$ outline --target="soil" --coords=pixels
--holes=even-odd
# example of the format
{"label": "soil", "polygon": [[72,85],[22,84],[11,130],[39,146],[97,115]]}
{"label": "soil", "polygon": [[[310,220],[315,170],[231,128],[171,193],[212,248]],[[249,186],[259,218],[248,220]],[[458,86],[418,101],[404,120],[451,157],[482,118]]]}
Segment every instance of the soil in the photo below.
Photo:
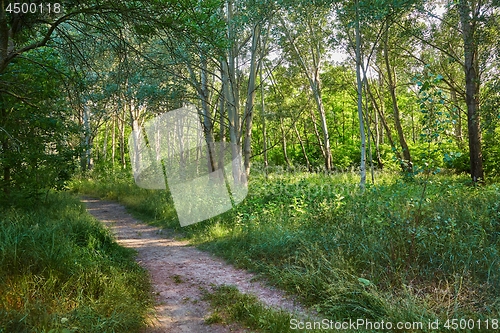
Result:
{"label": "soil", "polygon": [[203,290],[209,290],[214,286],[223,285],[235,285],[241,292],[255,294],[261,302],[268,306],[279,309],[283,309],[302,317],[305,311],[295,300],[286,295],[281,291],[266,285],[263,280],[256,281],[256,276],[246,271],[233,267],[219,258],[190,246],[188,242],[180,239],[171,231],[150,226],[132,217],[123,206],[117,203],[85,197],[81,199],[86,205],[88,212],[112,230],[121,245],[135,249],[137,253],[136,259],[140,265],[147,269],[150,275],[156,299],[155,315],[151,319],[150,328],[144,331],[150,333],[177,332],[184,333],[199,332],[214,333],[237,332],[251,332],[249,330],[237,325],[206,324],[205,320],[210,314],[210,306],[202,300]]}

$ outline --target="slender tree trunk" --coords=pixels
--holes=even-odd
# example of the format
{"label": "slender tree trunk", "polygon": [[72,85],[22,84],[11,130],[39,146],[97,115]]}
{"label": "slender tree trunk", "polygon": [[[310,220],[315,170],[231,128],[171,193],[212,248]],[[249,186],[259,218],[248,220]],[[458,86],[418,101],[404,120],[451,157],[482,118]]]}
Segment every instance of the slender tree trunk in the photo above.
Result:
{"label": "slender tree trunk", "polygon": [[314,132],[324,159],[326,160],[327,155],[326,152],[323,141],[322,140],[318,130],[316,122],[316,118],[313,110],[311,109],[310,108],[310,113],[313,126]]}
{"label": "slender tree trunk", "polygon": [[360,186],[363,191],[365,189],[366,181],[366,142],[364,125],[362,103],[362,91],[361,68],[362,65],[361,60],[361,38],[360,33],[359,10],[359,0],[356,0],[356,28],[355,26],[356,33],[356,68],[357,90],[357,102],[360,133],[361,146],[360,148],[361,152],[360,171]]}
{"label": "slender tree trunk", "polygon": [[364,115],[366,126],[367,132],[368,130],[367,136],[368,158],[370,169],[372,184],[374,183],[374,170],[373,159],[372,148],[371,139],[373,136],[373,132],[371,129],[371,118],[369,114],[369,108],[368,99],[366,98],[367,92],[366,93],[368,82],[365,77],[364,81],[363,90],[365,98],[364,103],[365,110]]}
{"label": "slender tree trunk", "polygon": [[[228,117],[229,137],[231,146],[231,150],[232,160],[236,159],[239,154],[238,135],[239,137],[238,128],[238,122],[237,111],[231,84],[229,79],[228,68],[227,64],[224,60],[222,65],[223,69],[223,89],[225,98]],[[233,163],[233,179],[235,182],[239,182],[241,175],[241,171],[237,163]]]}
{"label": "slender tree trunk", "polygon": [[321,85],[319,77],[319,73],[314,83],[314,90],[315,100],[319,111],[322,130],[323,136],[323,143],[325,155],[325,167],[327,172],[332,169],[332,159],[329,134],[326,118],[326,114],[322,100],[321,91]]}
{"label": "slender tree trunk", "polygon": [[267,176],[268,161],[267,144],[267,136],[265,108],[264,95],[264,84],[262,72],[263,70],[263,65],[262,63],[259,71],[259,75],[261,92],[261,110],[262,128],[263,144],[264,164],[266,176]]}
{"label": "slender tree trunk", "polygon": [[81,161],[81,166],[83,171],[87,170],[91,170],[93,166],[92,149],[91,145],[92,145],[91,131],[90,124],[90,111],[88,105],[83,105],[83,116],[82,114],[84,131],[83,146],[84,146],[83,155]]}
{"label": "slender tree trunk", "polygon": [[235,32],[233,19],[234,15],[234,7],[233,0],[227,0],[227,30],[228,40],[230,44],[229,53],[227,57],[227,66],[226,68],[228,84],[229,104],[228,111],[230,130],[233,128],[235,136],[235,140],[231,142],[235,145],[239,153],[240,145],[240,128],[239,105],[240,101],[238,79],[236,71],[236,63],[238,51],[238,47],[237,38]]}
{"label": "slender tree trunk", "polygon": [[103,144],[103,157],[105,163],[107,159],[108,138],[109,130],[109,124],[107,120],[105,123],[105,130]]}
{"label": "slender tree trunk", "polygon": [[377,102],[372,93],[369,85],[367,87],[367,91],[372,103],[380,118],[380,120],[383,126],[382,129],[385,129],[385,132],[392,150],[395,152],[396,156],[400,161],[402,157],[399,151],[396,147],[396,146],[392,137],[391,131],[388,125],[383,112],[382,107],[383,106],[379,107]]}
{"label": "slender tree trunk", "polygon": [[256,79],[258,66],[257,61],[257,53],[260,36],[260,24],[258,23],[254,25],[252,37],[250,71],[248,83],[247,101],[246,101],[244,121],[245,121],[245,134],[243,150],[244,158],[244,165],[245,173],[248,179],[250,172],[251,141],[252,135],[253,111],[255,103],[256,87]]}
{"label": "slender tree trunk", "polygon": [[[9,196],[10,192],[11,172],[11,168],[7,161],[3,163],[3,189],[5,196]],[[2,142],[2,150],[3,152],[7,152],[9,148],[9,143],[8,138],[5,138]]]}
{"label": "slender tree trunk", "polygon": [[116,143],[116,121],[117,123],[116,115],[113,115],[112,122],[112,168],[114,171],[115,161]]}
{"label": "slender tree trunk", "polygon": [[459,4],[459,8],[462,31],[462,35],[464,43],[464,59],[465,57],[464,67],[466,86],[466,98],[468,127],[469,149],[471,173],[471,177],[474,183],[480,182],[484,179],[484,175],[482,159],[480,123],[479,118],[479,98],[480,86],[479,67],[478,50],[475,33],[476,29],[476,24],[478,9],[474,13],[469,6],[469,2],[464,0],[460,0]]}
{"label": "slender tree trunk", "polygon": [[224,106],[225,104],[223,96],[220,96],[219,99],[219,134],[220,140],[219,138],[220,143],[219,154],[218,167],[219,169],[224,168],[224,157],[226,146],[225,148],[226,138],[226,134],[225,130],[226,128],[226,124],[224,114],[225,114],[224,110]]}
{"label": "slender tree trunk", "polygon": [[396,89],[395,74],[392,73],[391,66],[389,61],[388,38],[388,24],[386,27],[384,42],[384,57],[387,73],[388,82],[390,95],[391,97],[393,109],[394,121],[399,141],[402,151],[403,157],[403,161],[401,161],[401,167],[404,172],[412,173],[413,169],[410,152],[407,143],[405,139],[404,134],[401,123],[400,117],[400,113],[396,95]]}
{"label": "slender tree trunk", "polygon": [[[375,145],[375,149],[377,162],[377,168],[381,170],[383,169],[384,165],[381,157],[380,150],[380,146],[378,142],[378,135],[372,131],[371,131],[369,135],[370,135]],[[375,116],[377,116],[377,112],[375,112]],[[369,119],[371,119],[371,116],[369,116]]]}
{"label": "slender tree trunk", "polygon": [[309,172],[312,172],[311,164],[307,155],[307,151],[303,141],[301,138],[300,134],[296,126],[296,125],[295,121],[293,124],[294,130],[298,140],[301,147],[302,152],[305,159],[307,168]]}
{"label": "slender tree trunk", "polygon": [[126,115],[125,110],[123,110],[122,119],[120,119],[120,138],[119,136],[120,144],[120,159],[122,168],[126,168],[125,149],[125,119]]}
{"label": "slender tree trunk", "polygon": [[342,105],[342,139],[341,143],[344,144],[345,142],[345,127],[346,123],[345,110],[345,103],[343,100]]}
{"label": "slender tree trunk", "polygon": [[[6,159],[2,161],[3,175],[3,184],[1,184],[3,187],[3,191],[6,196],[9,196],[10,192],[11,172],[11,166],[9,165],[9,161]],[[6,154],[9,150],[9,136],[4,131],[6,130],[0,128],[0,137],[3,137],[1,142],[2,146],[0,158],[2,154]],[[7,116],[6,110],[3,105],[0,108],[0,120],[6,120]],[[4,102],[3,101],[3,96],[0,95],[0,101]]]}
{"label": "slender tree trunk", "polygon": [[283,154],[287,167],[290,167],[291,164],[287,153],[287,143],[284,128],[283,124],[283,120],[284,119],[280,118],[280,127],[282,140],[282,144]]}
{"label": "slender tree trunk", "polygon": [[[299,60],[300,65],[309,82],[310,87],[319,113],[323,136],[322,141],[323,141],[322,146],[323,155],[325,160],[325,165],[326,171],[330,171],[332,167],[331,161],[332,161],[329,133],[326,118],[326,114],[322,100],[321,89],[320,71],[321,59],[319,44],[315,47],[311,46],[312,62],[313,62],[311,71],[299,51],[295,42],[287,28],[284,20],[280,18],[282,26],[285,30],[286,36]],[[309,24],[309,32],[312,33],[312,28]]]}
{"label": "slender tree trunk", "polygon": [[199,94],[201,101],[202,108],[201,108],[205,138],[207,145],[207,154],[208,152],[207,164],[208,170],[210,173],[215,171],[216,167],[216,156],[214,139],[213,134],[213,123],[210,118],[210,109],[208,101],[209,100],[208,79],[208,75],[207,60],[203,55],[201,58],[201,78]]}
{"label": "slender tree trunk", "polygon": [[455,138],[459,144],[462,143],[463,139],[462,128],[462,119],[461,110],[459,106],[457,95],[455,89],[451,88],[451,97],[453,104],[455,107],[455,113],[454,117],[456,118],[455,128]]}
{"label": "slender tree trunk", "polygon": [[[377,165],[379,169],[383,169],[383,164],[380,153],[381,133],[381,131],[379,117],[378,113],[374,107],[375,110],[374,115],[374,123],[375,133],[372,132],[373,140],[375,144],[376,153],[377,161]],[[367,92],[369,88],[369,84],[367,84]]]}

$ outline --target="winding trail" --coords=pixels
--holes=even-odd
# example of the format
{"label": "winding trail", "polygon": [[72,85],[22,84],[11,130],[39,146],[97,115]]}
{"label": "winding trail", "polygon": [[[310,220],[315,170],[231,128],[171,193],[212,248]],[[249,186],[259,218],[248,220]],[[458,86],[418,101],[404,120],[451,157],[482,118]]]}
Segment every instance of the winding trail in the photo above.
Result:
{"label": "winding trail", "polygon": [[298,315],[305,312],[296,302],[282,292],[255,280],[255,275],[241,269],[237,269],[214,256],[190,246],[188,242],[176,239],[172,232],[150,226],[132,217],[123,206],[115,202],[105,201],[87,197],[80,198],[86,205],[87,211],[111,229],[120,244],[138,250],[137,260],[139,264],[148,270],[150,275],[157,302],[155,315],[151,322],[151,328],[144,332],[153,333],[190,333],[197,332],[206,333],[251,332],[237,325],[224,326],[217,324],[207,325],[204,320],[210,313],[208,304],[202,300],[202,289],[208,290],[214,285],[235,285],[242,293],[251,293],[257,296],[262,303],[275,308],[280,308]]}

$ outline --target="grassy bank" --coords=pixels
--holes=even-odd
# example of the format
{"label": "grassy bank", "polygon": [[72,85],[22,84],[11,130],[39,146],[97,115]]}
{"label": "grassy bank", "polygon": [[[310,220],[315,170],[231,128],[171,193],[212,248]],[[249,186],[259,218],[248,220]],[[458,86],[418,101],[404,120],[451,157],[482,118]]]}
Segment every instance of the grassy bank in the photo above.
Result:
{"label": "grassy bank", "polygon": [[[484,320],[500,316],[500,192],[500,186],[492,185],[475,188],[468,186],[467,180],[456,176],[421,178],[405,181],[389,175],[378,175],[378,184],[369,186],[363,194],[357,188],[357,177],[351,174],[326,175],[301,173],[289,174],[273,173],[268,180],[258,175],[252,177],[248,196],[238,208],[212,219],[181,229],[192,241],[240,266],[262,273],[274,283],[296,295],[327,318],[341,320],[358,318],[396,322],[421,322],[426,324],[439,318],[442,332],[447,319],[462,318]],[[167,192],[163,191],[150,191],[139,189],[125,176],[112,182],[81,179],[73,185],[77,190],[119,200],[154,223],[170,227],[179,227]]]}
{"label": "grassy bank", "polygon": [[17,202],[16,207],[2,207],[0,221],[0,332],[10,333],[33,332],[67,333],[72,332],[137,332],[143,327],[147,313],[152,306],[147,275],[134,261],[134,252],[118,245],[107,230],[102,227],[97,221],[88,215],[78,200],[66,193],[50,194],[46,201],[26,203]]}

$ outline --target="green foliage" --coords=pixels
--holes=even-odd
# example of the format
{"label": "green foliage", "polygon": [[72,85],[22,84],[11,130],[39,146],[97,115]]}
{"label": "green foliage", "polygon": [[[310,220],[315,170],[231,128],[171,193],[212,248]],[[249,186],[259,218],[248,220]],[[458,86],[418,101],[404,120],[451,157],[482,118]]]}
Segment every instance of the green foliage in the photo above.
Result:
{"label": "green foliage", "polygon": [[[43,50],[36,50],[30,56],[16,61],[17,72],[8,72],[1,75],[0,86],[5,86],[8,93],[0,93],[0,197],[13,191],[20,192],[24,195],[35,195],[44,190],[51,188],[62,189],[74,170],[74,157],[77,153],[72,141],[79,131],[79,127],[70,118],[71,110],[67,108],[63,98],[57,91],[63,89],[63,81],[53,68],[58,66],[57,54],[51,51]],[[35,61],[42,61],[48,67],[40,67]],[[16,82],[15,89],[11,88],[10,82]]]}
{"label": "green foliage", "polygon": [[486,132],[484,136],[484,146],[483,151],[485,171],[490,175],[494,177],[500,174],[500,144],[499,146],[500,138],[500,125],[496,129]]}
{"label": "green foliage", "polygon": [[439,85],[443,79],[443,75],[429,73],[429,66],[425,66],[424,70],[424,74],[418,74],[412,80],[419,88],[418,102],[420,111],[422,115],[421,121],[422,127],[419,143],[413,149],[414,163],[416,167],[416,172],[438,172],[441,168],[445,167],[459,172],[470,171],[470,167],[468,164],[468,154],[461,148],[457,147],[449,137],[453,131],[457,121],[456,117],[457,113],[456,106],[451,107],[451,103]]}
{"label": "green foliage", "polygon": [[484,103],[481,107],[481,110],[483,122],[483,129],[484,137],[483,146],[484,166],[485,170],[489,176],[495,176],[500,174],[500,115],[499,111],[500,107],[500,82],[497,80],[487,84],[484,90]]}
{"label": "green foliage", "polygon": [[0,301],[0,332],[138,332],[144,325],[145,319],[151,306],[148,277],[143,269],[133,261],[134,252],[119,246],[108,231],[97,221],[89,216],[79,202],[74,198],[66,194],[50,194],[44,206],[32,207],[19,205],[9,208],[0,218]]}

